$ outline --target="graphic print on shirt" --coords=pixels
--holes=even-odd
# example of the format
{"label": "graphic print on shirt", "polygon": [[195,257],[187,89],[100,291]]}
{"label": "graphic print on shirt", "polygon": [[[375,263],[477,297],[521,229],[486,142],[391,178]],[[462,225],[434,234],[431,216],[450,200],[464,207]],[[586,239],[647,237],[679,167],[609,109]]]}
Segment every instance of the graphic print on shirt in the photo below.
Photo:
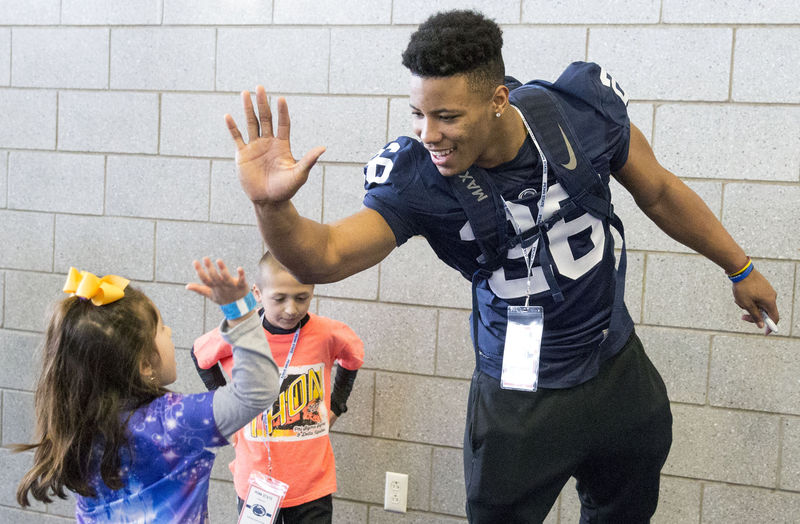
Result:
{"label": "graphic print on shirt", "polygon": [[245,439],[253,441],[296,441],[317,438],[328,434],[328,417],[325,402],[325,366],[322,362],[303,366],[290,366],[280,389],[280,394],[271,408],[252,420],[244,429]]}
{"label": "graphic print on shirt", "polygon": [[[547,234],[551,258],[558,273],[573,280],[577,280],[602,261],[606,234],[601,220],[587,213],[567,220],[563,218],[554,224]],[[494,271],[488,282],[493,292],[499,297],[507,300],[526,296],[528,279],[525,259],[521,245],[517,245],[508,250],[506,262],[504,266]],[[529,205],[516,202],[507,202],[506,216],[510,224],[512,216],[522,232],[531,229],[535,224],[536,200],[528,199],[533,202]],[[554,184],[548,187],[542,219],[546,220],[560,208],[560,203],[569,197],[560,184]],[[530,293],[535,295],[549,290],[542,268],[535,263],[532,272]],[[460,238],[465,241],[475,241],[475,236],[468,221],[460,230]],[[537,251],[543,247],[538,244]]]}

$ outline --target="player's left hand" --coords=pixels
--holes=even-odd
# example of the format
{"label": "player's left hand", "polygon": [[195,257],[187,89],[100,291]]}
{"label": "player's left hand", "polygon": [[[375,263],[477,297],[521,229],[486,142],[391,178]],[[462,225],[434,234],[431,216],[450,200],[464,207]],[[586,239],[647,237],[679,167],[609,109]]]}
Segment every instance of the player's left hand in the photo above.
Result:
{"label": "player's left hand", "polygon": [[735,303],[747,312],[740,317],[747,322],[755,323],[760,328],[764,328],[764,323],[760,312],[762,308],[777,325],[780,318],[776,302],[777,294],[765,277],[754,268],[750,275],[738,282],[731,284]]}

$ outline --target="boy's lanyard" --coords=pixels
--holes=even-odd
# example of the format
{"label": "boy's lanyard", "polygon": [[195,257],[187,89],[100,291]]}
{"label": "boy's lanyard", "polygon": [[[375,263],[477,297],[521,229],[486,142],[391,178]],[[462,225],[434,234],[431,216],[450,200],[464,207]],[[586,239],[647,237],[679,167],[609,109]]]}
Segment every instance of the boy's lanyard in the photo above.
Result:
{"label": "boy's lanyard", "polygon": [[[280,392],[280,387],[286,377],[290,363],[298,341],[301,328],[299,325],[296,331],[295,331],[288,355],[282,371],[279,378],[279,390]],[[262,413],[262,420],[266,436],[265,443],[268,455],[268,472],[271,477],[272,472],[270,442],[268,419],[270,411],[269,409]]]}
{"label": "boy's lanyard", "polygon": [[[516,234],[520,236],[520,247],[522,251],[527,270],[527,286],[525,306],[528,306],[531,293],[531,287],[532,269],[536,254],[539,242],[539,235],[536,236],[530,248],[526,251],[521,236],[523,232],[506,200],[501,197],[504,205],[510,217],[511,222]],[[534,226],[541,224],[542,220],[548,185],[547,179],[548,175],[548,166],[547,159],[542,150],[534,135],[528,126],[521,112],[517,107],[512,105],[513,108],[519,113],[526,128],[527,133],[535,146],[539,155],[542,165],[542,184],[539,202],[537,203],[538,211]]]}

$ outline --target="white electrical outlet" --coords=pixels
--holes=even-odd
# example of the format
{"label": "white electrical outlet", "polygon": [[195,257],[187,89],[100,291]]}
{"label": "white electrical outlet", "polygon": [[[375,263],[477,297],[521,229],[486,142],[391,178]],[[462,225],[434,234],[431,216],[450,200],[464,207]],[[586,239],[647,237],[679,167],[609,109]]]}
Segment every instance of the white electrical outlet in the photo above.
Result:
{"label": "white electrical outlet", "polygon": [[401,513],[406,513],[407,505],[408,481],[408,475],[400,473],[386,472],[384,510]]}

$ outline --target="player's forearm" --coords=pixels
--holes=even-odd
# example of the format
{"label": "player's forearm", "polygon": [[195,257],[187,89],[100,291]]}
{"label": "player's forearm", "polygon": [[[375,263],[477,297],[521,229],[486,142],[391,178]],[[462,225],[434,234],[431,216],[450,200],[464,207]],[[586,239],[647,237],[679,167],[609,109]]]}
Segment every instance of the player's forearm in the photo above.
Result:
{"label": "player's forearm", "polygon": [[718,265],[728,273],[735,273],[747,263],[747,256],[700,197],[679,180],[676,177],[674,182],[665,187],[661,194],[648,205],[640,207],[655,224],[672,238],[703,255]]}

